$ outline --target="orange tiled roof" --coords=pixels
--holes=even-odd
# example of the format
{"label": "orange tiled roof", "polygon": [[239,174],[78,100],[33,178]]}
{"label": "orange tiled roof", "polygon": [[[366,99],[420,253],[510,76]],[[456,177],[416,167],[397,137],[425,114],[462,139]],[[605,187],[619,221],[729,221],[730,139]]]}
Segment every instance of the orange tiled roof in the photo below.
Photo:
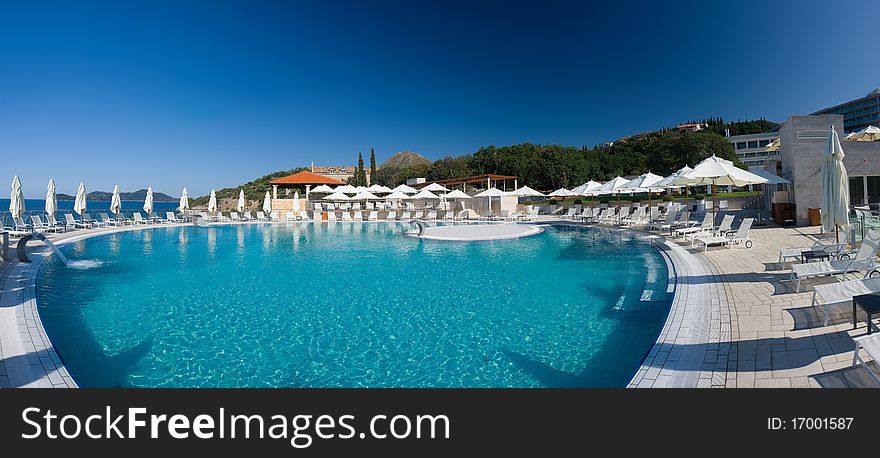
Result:
{"label": "orange tiled roof", "polygon": [[284,177],[273,180],[269,183],[276,184],[307,185],[316,184],[339,185],[344,184],[344,182],[336,179],[306,171],[300,171],[300,172]]}

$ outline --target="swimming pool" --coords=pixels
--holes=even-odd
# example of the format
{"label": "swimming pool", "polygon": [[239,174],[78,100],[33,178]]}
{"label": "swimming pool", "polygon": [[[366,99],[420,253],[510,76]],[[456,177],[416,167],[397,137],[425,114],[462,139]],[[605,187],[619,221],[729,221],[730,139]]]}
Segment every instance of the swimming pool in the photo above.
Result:
{"label": "swimming pool", "polygon": [[375,223],[262,224],[162,227],[97,236],[61,246],[65,255],[89,268],[66,268],[55,255],[43,261],[37,280],[38,311],[48,334],[77,384],[88,387],[621,387],[629,381],[660,331],[669,308],[667,266],[661,254],[647,242],[619,230],[558,225],[532,237],[489,242],[457,242],[422,240],[404,235],[407,224]]}

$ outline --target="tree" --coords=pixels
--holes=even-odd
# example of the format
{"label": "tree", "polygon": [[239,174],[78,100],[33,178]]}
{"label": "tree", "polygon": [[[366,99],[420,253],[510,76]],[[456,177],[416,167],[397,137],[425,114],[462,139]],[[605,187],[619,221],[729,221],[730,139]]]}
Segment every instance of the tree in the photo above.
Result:
{"label": "tree", "polygon": [[356,177],[356,182],[355,186],[366,186],[366,181],[364,165],[364,161],[361,153],[359,151],[358,155],[358,159],[357,168],[355,173]]}
{"label": "tree", "polygon": [[377,171],[376,163],[376,159],[375,155],[374,148],[371,148],[370,159],[370,177],[371,185],[373,181],[374,182]]}

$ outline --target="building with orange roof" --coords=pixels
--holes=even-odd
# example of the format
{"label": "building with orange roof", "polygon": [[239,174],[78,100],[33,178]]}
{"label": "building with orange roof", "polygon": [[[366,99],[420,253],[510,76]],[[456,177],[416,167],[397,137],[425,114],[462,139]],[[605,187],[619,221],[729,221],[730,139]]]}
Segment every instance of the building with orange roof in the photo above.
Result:
{"label": "building with orange roof", "polygon": [[307,170],[303,170],[294,174],[272,180],[270,182],[273,192],[273,208],[276,208],[276,202],[280,208],[287,207],[285,200],[291,200],[286,198],[279,199],[278,194],[279,187],[284,190],[284,197],[288,197],[294,189],[303,189],[305,199],[307,200],[312,187],[321,185],[336,186],[346,184],[342,180],[314,173]]}

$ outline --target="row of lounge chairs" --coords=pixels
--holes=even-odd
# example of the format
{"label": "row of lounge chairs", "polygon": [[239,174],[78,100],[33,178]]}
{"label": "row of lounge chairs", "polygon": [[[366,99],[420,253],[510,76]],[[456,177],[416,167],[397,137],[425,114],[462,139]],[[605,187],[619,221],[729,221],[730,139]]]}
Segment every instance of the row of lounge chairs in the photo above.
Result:
{"label": "row of lounge chairs", "polygon": [[85,212],[77,219],[73,213],[65,213],[63,221],[58,221],[54,215],[48,214],[43,216],[35,214],[30,215],[31,223],[26,223],[22,217],[13,217],[13,226],[4,226],[3,231],[8,233],[13,237],[21,237],[34,232],[63,232],[68,230],[85,229],[100,227],[117,227],[138,224],[173,223],[181,223],[185,222],[173,212],[166,212],[165,218],[160,217],[153,211],[145,218],[138,210],[132,214],[131,219],[117,217],[115,218],[106,213],[99,213],[97,219],[93,218],[90,214]]}
{"label": "row of lounge chairs", "polygon": [[560,215],[561,218],[574,220],[588,223],[610,224],[620,226],[641,227],[662,232],[666,231],[686,239],[690,238],[692,246],[698,243],[702,244],[705,252],[709,246],[716,245],[732,247],[736,245],[741,245],[750,249],[753,243],[749,236],[750,229],[753,223],[753,218],[745,218],[737,229],[733,229],[734,215],[729,214],[724,216],[720,225],[715,228],[712,213],[706,213],[701,222],[689,221],[689,214],[686,210],[676,207],[671,207],[665,214],[661,214],[657,207],[640,206],[633,211],[630,207],[622,207],[615,214],[615,209],[611,207],[604,208],[594,207],[583,208],[579,214],[575,208],[570,208],[567,213]]}
{"label": "row of lounge chairs", "polygon": [[[805,253],[819,253],[830,259],[818,262],[805,262],[791,265],[789,281],[796,281],[796,291],[799,292],[802,280],[824,276],[839,276],[843,281],[813,286],[812,306],[822,309],[823,326],[828,326],[830,319],[830,309],[836,306],[851,303],[855,296],[880,293],[880,274],[876,260],[877,252],[880,247],[880,232],[869,229],[857,251],[853,252],[847,249],[847,232],[841,232],[842,238],[831,242],[819,241],[809,246],[780,249],[779,262],[784,265],[788,262],[802,258]],[[856,366],[861,365],[874,380],[880,383],[880,375],[867,364],[861,356],[861,349],[868,353],[876,364],[880,364],[880,332],[854,337],[855,348],[852,365]],[[862,278],[851,279],[847,276],[861,274]],[[872,322],[867,326],[874,326]]]}

